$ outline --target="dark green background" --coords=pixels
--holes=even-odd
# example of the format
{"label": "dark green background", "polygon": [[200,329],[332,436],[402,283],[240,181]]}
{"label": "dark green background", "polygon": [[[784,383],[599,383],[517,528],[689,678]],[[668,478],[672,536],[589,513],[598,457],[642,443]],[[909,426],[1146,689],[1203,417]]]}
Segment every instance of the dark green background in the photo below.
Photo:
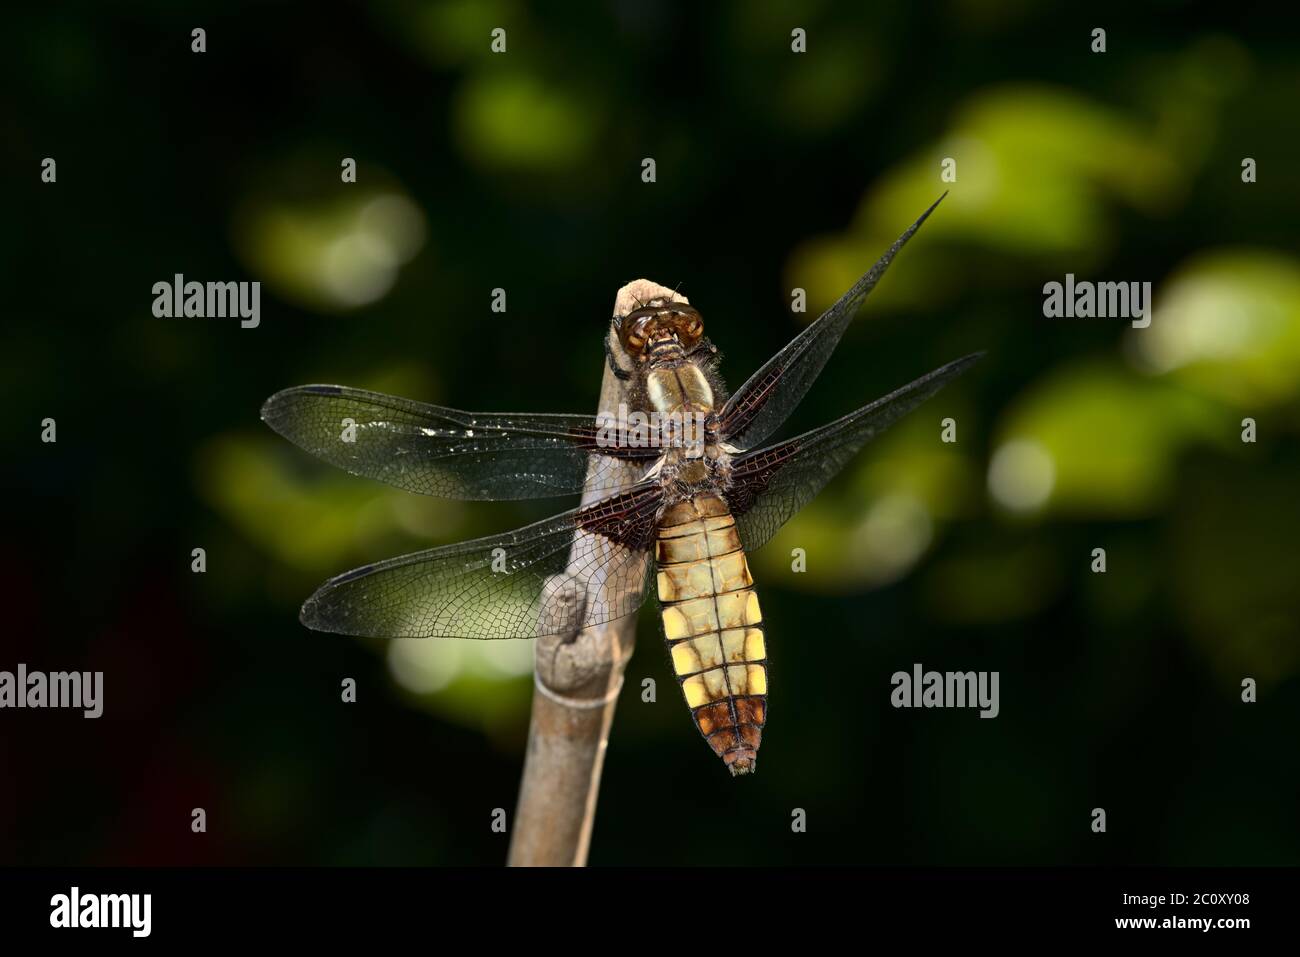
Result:
{"label": "dark green background", "polygon": [[[0,713],[0,863],[500,863],[508,840],[488,829],[492,808],[514,809],[528,706],[527,651],[428,642],[413,652],[448,684],[434,695],[402,690],[385,646],[303,630],[296,607],[324,577],[369,560],[505,529],[572,504],[485,505],[426,501],[327,469],[259,424],[260,401],[289,384],[338,381],[472,410],[595,411],[604,325],[616,288],[639,275],[676,286],[702,311],[734,387],[799,329],[789,290],[807,288],[812,315],[834,299],[946,187],[953,191],[873,296],[789,428],[815,427],[961,354],[987,348],[983,364],[872,447],[754,562],[772,654],[771,717],[755,778],[732,781],[692,728],[648,612],[610,741],[592,863],[1295,863],[1300,860],[1299,686],[1300,276],[1296,124],[1300,69],[1294,37],[1250,4],[1104,5],[1076,18],[1047,3],[961,1],[932,5],[623,3],[542,10],[515,3],[116,3],[7,10],[3,57],[16,79],[0,90],[5,168],[4,433],[8,478],[3,668],[104,670],[107,714],[97,722],[58,712]],[[1044,320],[1041,286],[1065,276],[1154,283],[1158,316],[1143,334],[1116,320]],[[889,675],[912,667],[999,670],[1002,715],[891,709]],[[178,272],[196,280],[262,280],[262,324],[153,318],[151,285]],[[1054,463],[1051,490],[1020,511],[999,502],[987,479],[998,449],[1022,439]],[[393,208],[414,216],[418,232],[397,243]],[[357,678],[360,703],[339,703],[341,678]],[[937,442],[942,417],[958,420],[958,443]],[[339,183],[343,156],[358,159],[359,183]],[[807,549],[809,572],[790,574],[790,548]],[[208,834],[190,833],[192,807],[208,809]],[[207,29],[208,53],[188,52],[192,27]],[[808,30],[808,54],[790,53],[791,28]],[[489,31],[507,29],[508,53],[490,54]],[[38,442],[44,417],[58,420],[58,444]],[[189,573],[193,547],[207,548],[208,573]],[[57,185],[38,180],[43,157],[58,160]],[[1108,53],[1089,52],[1094,26],[1108,29]],[[1089,573],[1094,547],[1108,549],[1108,573]],[[642,678],[659,682],[658,704],[639,701]],[[1245,676],[1259,681],[1259,703],[1240,703]],[[1258,160],[1258,183],[1241,183],[1242,157]],[[1107,809],[1108,833],[1090,832],[1090,810]],[[1258,421],[1258,443],[1239,442],[1245,416]],[[808,833],[790,833],[794,807],[807,809]],[[943,157],[958,159],[956,184],[939,179]],[[488,310],[494,287],[508,291],[507,313]],[[657,183],[640,181],[645,156],[657,159]]]}

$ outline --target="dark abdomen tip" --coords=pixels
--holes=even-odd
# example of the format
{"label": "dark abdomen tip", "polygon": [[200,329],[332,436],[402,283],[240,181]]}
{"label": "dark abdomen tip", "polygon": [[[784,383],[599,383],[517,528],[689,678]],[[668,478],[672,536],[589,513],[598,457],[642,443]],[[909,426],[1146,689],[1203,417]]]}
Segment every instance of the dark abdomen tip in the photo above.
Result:
{"label": "dark abdomen tip", "polygon": [[754,773],[756,769],[756,753],[753,749],[743,748],[724,753],[722,757],[733,777]]}

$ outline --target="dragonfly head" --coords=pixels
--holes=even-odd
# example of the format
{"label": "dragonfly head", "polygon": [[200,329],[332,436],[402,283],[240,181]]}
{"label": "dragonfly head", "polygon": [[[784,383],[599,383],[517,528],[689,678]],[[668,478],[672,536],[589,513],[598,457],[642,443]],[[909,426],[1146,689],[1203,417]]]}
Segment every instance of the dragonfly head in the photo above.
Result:
{"label": "dragonfly head", "polygon": [[639,362],[677,360],[699,342],[703,335],[703,321],[698,311],[686,304],[655,299],[634,310],[620,320],[618,328],[621,343],[630,357]]}

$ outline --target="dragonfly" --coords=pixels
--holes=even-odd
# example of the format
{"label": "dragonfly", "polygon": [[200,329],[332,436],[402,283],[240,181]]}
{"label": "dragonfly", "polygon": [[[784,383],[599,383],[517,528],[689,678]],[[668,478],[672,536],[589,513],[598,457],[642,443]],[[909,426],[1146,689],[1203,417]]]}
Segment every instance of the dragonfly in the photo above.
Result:
{"label": "dragonfly", "polygon": [[870,441],[971,366],[981,352],[949,363],[832,422],[789,439],[766,444],[808,392],[860,307],[898,253],[938,205],[937,200],[845,294],[729,395],[720,376],[718,350],[705,335],[702,314],[676,294],[649,299],[611,320],[605,342],[606,362],[625,387],[627,415],[472,413],[337,385],[304,385],[279,392],[265,402],[261,417],[273,430],[331,465],[411,492],[468,500],[513,500],[583,493],[585,504],[513,531],[375,562],[331,578],[304,602],[299,618],[311,630],[369,637],[506,639],[568,634],[635,613],[653,590],[657,595],[669,661],[696,728],[733,776],[754,772],[768,710],[767,630],[747,558],[814,497]]}

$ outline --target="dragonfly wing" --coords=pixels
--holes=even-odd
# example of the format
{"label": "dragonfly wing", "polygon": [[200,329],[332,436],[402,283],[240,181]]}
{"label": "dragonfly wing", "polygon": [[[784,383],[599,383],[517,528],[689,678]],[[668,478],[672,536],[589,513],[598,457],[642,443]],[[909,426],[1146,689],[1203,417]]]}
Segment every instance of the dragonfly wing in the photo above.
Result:
{"label": "dragonfly wing", "polygon": [[719,415],[718,433],[723,440],[739,448],[754,448],[781,426],[805,395],[821,371],[862,302],[882,277],[897,254],[941,201],[942,197],[919,217],[852,288],[757,371],[731,396]]}
{"label": "dragonfly wing", "polygon": [[658,455],[654,449],[633,447],[629,442],[606,440],[594,416],[551,414],[470,413],[338,385],[307,385],[280,391],[265,402],[261,417],[270,427],[301,448],[346,471],[418,493],[468,500],[509,500],[557,496],[587,490],[612,492],[629,484],[629,466],[649,466]]}
{"label": "dragonfly wing", "polygon": [[647,482],[621,493],[508,533],[423,551],[361,567],[327,581],[304,603],[300,620],[314,630],[372,637],[453,637],[483,639],[523,638],[566,633],[631,614],[642,604],[646,593],[661,487]]}
{"label": "dragonfly wing", "polygon": [[940,390],[980,358],[981,353],[958,359],[848,415],[815,430],[761,450],[735,456],[727,495],[745,550],[750,551],[763,546],[779,528],[819,493],[865,444]]}

